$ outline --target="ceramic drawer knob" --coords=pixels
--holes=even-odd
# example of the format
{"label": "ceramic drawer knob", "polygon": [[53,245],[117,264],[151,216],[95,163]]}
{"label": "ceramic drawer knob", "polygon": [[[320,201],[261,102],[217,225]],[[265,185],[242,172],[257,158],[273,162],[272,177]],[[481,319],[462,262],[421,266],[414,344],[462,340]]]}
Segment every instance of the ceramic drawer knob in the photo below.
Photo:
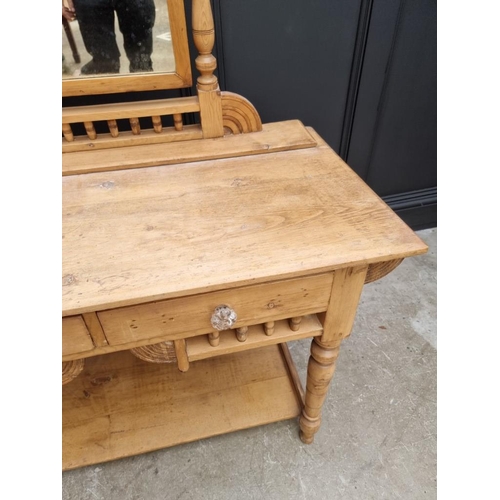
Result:
{"label": "ceramic drawer knob", "polygon": [[213,328],[219,331],[231,329],[237,319],[237,314],[232,308],[227,305],[221,305],[216,307],[213,314],[211,318],[211,324]]}

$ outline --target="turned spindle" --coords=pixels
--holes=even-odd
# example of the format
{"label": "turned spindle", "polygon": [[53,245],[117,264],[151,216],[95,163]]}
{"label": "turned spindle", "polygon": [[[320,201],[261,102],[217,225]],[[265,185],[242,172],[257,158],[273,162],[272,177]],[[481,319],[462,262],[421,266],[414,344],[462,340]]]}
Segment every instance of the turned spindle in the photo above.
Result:
{"label": "turned spindle", "polygon": [[302,317],[294,317],[289,319],[289,326],[292,331],[298,331],[300,327],[300,324],[302,320]]}
{"label": "turned spindle", "polygon": [[139,119],[137,118],[130,118],[129,121],[131,126],[132,134],[135,135],[140,135],[140,126]]}
{"label": "turned spindle", "polygon": [[193,0],[192,5],[192,16],[193,38],[195,46],[199,54],[195,60],[196,67],[200,74],[197,79],[197,88],[200,107],[200,112],[201,124],[204,138],[222,137],[224,135],[222,109],[222,100],[217,78],[214,74],[217,64],[216,58],[212,55],[215,39],[214,23],[210,0]]}
{"label": "turned spindle", "polygon": [[178,131],[184,130],[183,129],[183,123],[182,114],[174,114],[173,117],[175,130]]}
{"label": "turned spindle", "polygon": [[71,142],[74,140],[74,137],[70,124],[62,124],[62,131],[63,135],[66,140],[66,141]]}
{"label": "turned spindle", "polygon": [[92,140],[95,140],[97,136],[93,123],[94,122],[84,122],[84,126],[88,137]]}
{"label": "turned spindle", "polygon": [[180,339],[178,340],[174,340],[174,347],[176,355],[177,360],[178,368],[181,372],[186,372],[189,368],[189,361],[187,352],[187,348],[185,339]]}
{"label": "turned spindle", "polygon": [[219,345],[220,337],[220,332],[218,331],[216,331],[209,334],[208,335],[208,340],[211,346],[215,347]]}
{"label": "turned spindle", "polygon": [[160,133],[162,130],[162,126],[161,117],[159,116],[152,116],[152,121],[154,130],[156,133]]}
{"label": "turned spindle", "polygon": [[243,342],[247,340],[248,330],[248,326],[246,326],[236,329],[236,337],[238,341]]}
{"label": "turned spindle", "polygon": [[264,325],[264,330],[265,334],[269,336],[273,335],[274,331],[275,324],[274,321],[270,321],[272,322],[266,322]]}
{"label": "turned spindle", "polygon": [[118,127],[116,120],[108,120],[107,122],[110,134],[114,138],[119,136],[119,132]]}

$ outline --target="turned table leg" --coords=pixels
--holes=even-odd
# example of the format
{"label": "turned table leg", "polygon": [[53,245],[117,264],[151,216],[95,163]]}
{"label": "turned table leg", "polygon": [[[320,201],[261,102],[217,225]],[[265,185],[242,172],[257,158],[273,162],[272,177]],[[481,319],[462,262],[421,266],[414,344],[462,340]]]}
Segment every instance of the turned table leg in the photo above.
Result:
{"label": "turned table leg", "polygon": [[350,335],[362,289],[364,284],[368,266],[360,266],[335,271],[334,276],[329,306],[325,313],[318,315],[323,325],[323,334],[319,337],[314,338],[311,344],[311,351],[308,365],[305,402],[300,419],[300,438],[304,443],[309,444],[313,442],[315,433],[319,430],[321,422],[321,410],[327,394],[329,385],[334,373],[341,343],[343,339]]}
{"label": "turned table leg", "polygon": [[313,443],[314,435],[319,429],[321,421],[321,410],[327,394],[329,384],[333,376],[339,351],[340,341],[330,343],[330,345],[322,344],[318,339],[313,339],[311,346],[311,354],[308,364],[305,404],[300,419],[300,437],[303,442],[307,444]]}

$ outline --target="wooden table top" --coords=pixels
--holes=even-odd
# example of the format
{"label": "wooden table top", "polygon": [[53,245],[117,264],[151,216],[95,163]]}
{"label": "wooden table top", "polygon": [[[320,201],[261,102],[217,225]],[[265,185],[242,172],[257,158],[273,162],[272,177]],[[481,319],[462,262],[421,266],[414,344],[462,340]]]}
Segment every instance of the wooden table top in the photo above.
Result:
{"label": "wooden table top", "polygon": [[427,245],[324,143],[316,147],[290,151],[180,164],[76,175],[63,177],[63,316],[188,295],[322,272],[353,265],[365,264],[426,253]]}

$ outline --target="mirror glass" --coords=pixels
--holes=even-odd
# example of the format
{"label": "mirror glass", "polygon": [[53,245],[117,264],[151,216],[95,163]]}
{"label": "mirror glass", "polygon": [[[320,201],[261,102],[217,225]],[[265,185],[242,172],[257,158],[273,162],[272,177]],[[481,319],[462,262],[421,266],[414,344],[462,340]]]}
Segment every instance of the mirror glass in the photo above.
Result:
{"label": "mirror glass", "polygon": [[138,74],[172,73],[176,71],[167,0],[63,0],[62,55],[62,80],[72,80],[84,78],[118,76]]}

